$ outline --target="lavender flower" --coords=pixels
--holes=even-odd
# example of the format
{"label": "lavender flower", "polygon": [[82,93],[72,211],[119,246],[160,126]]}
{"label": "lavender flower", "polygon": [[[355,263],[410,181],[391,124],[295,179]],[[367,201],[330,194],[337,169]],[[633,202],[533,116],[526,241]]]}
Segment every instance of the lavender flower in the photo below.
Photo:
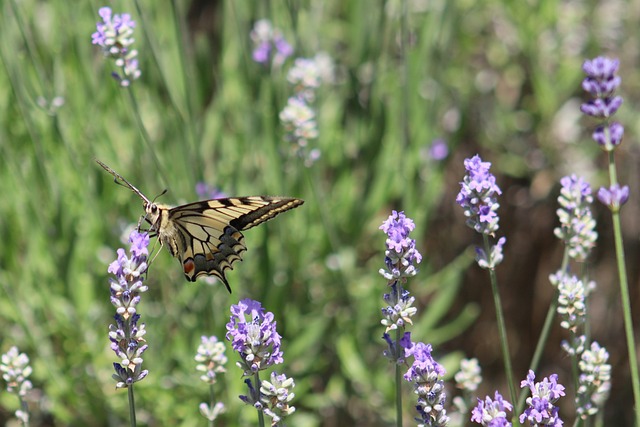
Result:
{"label": "lavender flower", "polygon": [[287,74],[287,80],[294,88],[297,97],[307,102],[312,103],[315,99],[315,93],[321,84],[321,76],[320,71],[314,59],[301,58],[297,58]]}
{"label": "lavender flower", "polygon": [[319,157],[321,152],[317,149],[309,149],[309,142],[317,138],[318,134],[315,112],[312,108],[308,106],[305,100],[297,96],[293,96],[288,99],[287,106],[280,112],[279,117],[285,132],[284,140],[293,143],[294,151],[297,155],[305,160],[305,166],[311,166]]}
{"label": "lavender flower", "polygon": [[458,388],[469,391],[476,391],[479,385],[482,381],[481,368],[476,357],[471,359],[462,359],[460,363],[460,371],[455,374],[454,377]]}
{"label": "lavender flower", "polygon": [[590,206],[593,201],[590,184],[582,178],[572,175],[563,177],[560,182],[562,186],[558,201],[560,208],[556,211],[560,222],[560,227],[554,228],[554,233],[558,238],[563,240],[568,249],[569,256],[579,262],[584,262],[595,245],[598,235],[595,229],[596,223],[591,212]]}
{"label": "lavender flower", "polygon": [[387,234],[386,244],[385,259],[386,269],[380,269],[379,273],[388,280],[390,285],[400,280],[406,281],[407,277],[415,276],[417,272],[415,265],[420,263],[423,258],[415,246],[415,240],[409,238],[409,233],[416,227],[412,220],[405,216],[404,212],[398,212],[394,210],[388,218],[379,228]]}
{"label": "lavender flower", "polygon": [[616,112],[622,103],[622,98],[618,96],[613,96],[621,81],[620,77],[616,75],[618,69],[619,63],[618,59],[613,60],[603,57],[598,57],[592,60],[586,60],[583,65],[583,70],[587,76],[583,81],[582,86],[584,90],[595,98],[590,101],[581,105],[581,109],[585,114],[596,117],[607,118]]}
{"label": "lavender flower", "polygon": [[203,373],[200,379],[204,382],[210,384],[215,384],[217,381],[217,374],[226,372],[224,366],[227,362],[227,358],[225,355],[225,347],[223,343],[221,343],[216,336],[207,337],[202,335],[201,339],[201,343],[197,350],[197,355],[195,356],[195,360],[198,364],[196,370]]}
{"label": "lavender flower", "polygon": [[215,186],[211,186],[203,182],[199,182],[196,184],[195,191],[199,198],[204,199],[216,199],[229,197],[225,193]]}
{"label": "lavender flower", "polygon": [[143,285],[144,275],[147,269],[147,264],[149,237],[147,233],[139,233],[133,230],[129,239],[131,245],[130,249],[131,257],[126,257],[124,249],[118,249],[118,258],[109,266],[108,271],[117,277],[110,279],[111,301],[116,309],[115,324],[109,325],[109,338],[111,342],[111,348],[122,361],[114,364],[115,373],[112,377],[117,381],[116,388],[125,388],[145,378],[148,374],[148,370],[142,370],[142,355],[147,348],[144,338],[146,332],[144,323],[138,326],[140,315],[135,311],[142,294],[148,290],[147,286]]}
{"label": "lavender flower", "polygon": [[558,427],[564,425],[558,414],[559,408],[553,404],[561,397],[565,395],[564,387],[556,381],[558,377],[555,373],[545,378],[540,382],[534,383],[535,377],[535,373],[530,369],[526,379],[521,382],[521,388],[529,387],[531,394],[526,401],[528,407],[523,414],[519,417],[520,423],[524,423],[526,419],[533,426],[551,426]]}
{"label": "lavender flower", "polygon": [[598,407],[602,406],[608,397],[611,385],[611,365],[607,363],[609,355],[605,348],[600,346],[597,342],[592,342],[589,350],[583,351],[579,365],[580,373],[576,399],[577,407],[577,413],[583,420],[598,412]]}
{"label": "lavender flower", "polygon": [[404,379],[414,385],[414,393],[418,395],[418,399],[416,409],[419,415],[414,419],[418,422],[418,426],[428,426],[433,427],[446,426],[449,420],[444,406],[446,399],[446,395],[442,378],[445,373],[444,368],[434,360],[431,354],[432,349],[431,345],[419,342],[406,349],[406,356],[415,358],[412,364],[404,376]]}
{"label": "lavender flower", "polygon": [[561,315],[562,319],[560,325],[565,329],[577,332],[578,327],[585,323],[586,319],[586,291],[583,282],[575,276],[564,275],[557,287],[559,292],[557,313]]}
{"label": "lavender flower", "polygon": [[480,157],[477,155],[470,159],[466,159],[464,163],[467,174],[461,184],[461,189],[455,201],[464,209],[464,213],[467,218],[466,224],[481,234],[493,235],[499,228],[498,224],[499,218],[496,212],[499,207],[496,197],[502,193],[496,183],[495,176],[489,172],[491,162],[483,162]]}
{"label": "lavender flower", "polygon": [[513,407],[509,401],[505,400],[496,390],[493,401],[489,396],[486,396],[485,400],[478,399],[478,404],[473,410],[471,420],[486,427],[511,427],[512,425],[508,420],[507,411],[511,411]]}
{"label": "lavender flower", "polygon": [[626,203],[629,197],[629,187],[625,185],[621,188],[619,184],[612,184],[608,189],[604,187],[600,188],[597,194],[598,200],[606,206],[613,212],[617,212],[621,209],[619,208]]}
{"label": "lavender flower", "polygon": [[315,120],[315,112],[301,99],[297,97],[290,97],[287,105],[279,115],[286,132],[286,139],[291,142],[294,142],[301,146],[306,146],[310,140],[317,138],[318,134],[317,127]]}
{"label": "lavender flower", "polygon": [[32,383],[28,379],[32,372],[28,356],[24,353],[20,353],[17,347],[12,346],[9,351],[1,356],[0,363],[0,370],[7,385],[7,392],[17,394],[19,399],[21,408],[16,411],[15,415],[24,425],[28,425],[30,416],[25,398],[28,392],[33,388]]}
{"label": "lavender flower", "polygon": [[486,269],[494,269],[497,265],[501,263],[504,257],[502,248],[506,242],[506,237],[502,237],[498,239],[497,243],[490,248],[489,254],[482,248],[477,246],[475,249],[476,253],[476,261],[481,268]]}
{"label": "lavender flower", "polygon": [[226,338],[232,342],[232,348],[240,354],[241,362],[236,363],[243,371],[243,376],[254,376],[256,387],[250,378],[245,380],[250,394],[239,396],[241,400],[257,409],[261,418],[263,413],[272,418],[272,426],[280,425],[281,420],[295,411],[295,407],[289,405],[294,396],[291,391],[295,385],[292,379],[288,378],[283,374],[272,373],[269,381],[260,381],[259,372],[273,365],[283,363],[283,354],[280,348],[280,336],[276,331],[276,323],[272,312],[266,312],[259,302],[249,299],[244,299],[237,304],[231,306],[231,318],[228,324]]}
{"label": "lavender flower", "polygon": [[213,390],[213,386],[217,381],[217,374],[226,372],[224,366],[227,362],[227,358],[224,353],[225,347],[223,343],[219,341],[216,336],[207,337],[202,335],[200,345],[197,350],[197,354],[194,361],[198,362],[196,370],[203,373],[199,379],[210,385],[211,397],[211,403],[209,404],[202,402],[199,406],[200,413],[209,421],[214,421],[219,415],[225,411],[225,407],[223,403],[214,401]]}
{"label": "lavender flower", "polygon": [[286,40],[279,29],[274,28],[270,21],[266,19],[256,21],[250,35],[254,45],[254,49],[252,55],[254,61],[263,65],[268,65],[270,61],[273,68],[280,68],[287,58],[293,54],[293,48]]}
{"label": "lavender flower", "polygon": [[116,67],[121,69],[122,74],[114,72],[112,75],[124,87],[129,86],[132,80],[138,79],[142,72],[138,69],[137,50],[130,48],[135,40],[132,36],[136,24],[128,13],[122,14],[112,14],[111,8],[107,7],[103,7],[99,9],[99,14],[103,21],[96,24],[97,31],[92,34],[92,44],[101,46],[105,56],[114,59]]}
{"label": "lavender flower", "polygon": [[[381,310],[383,317],[381,323],[386,327],[385,332],[388,332],[399,328],[404,329],[406,324],[413,324],[411,319],[417,312],[417,308],[413,307],[412,305],[415,300],[406,289],[399,289],[394,282],[390,293],[385,293],[383,297],[385,301],[388,305]],[[398,291],[402,292],[402,296],[398,297]]]}
{"label": "lavender flower", "polygon": [[273,365],[283,363],[283,354],[280,349],[281,337],[277,332],[273,313],[265,311],[260,302],[249,299],[243,299],[236,305],[232,305],[230,322],[226,326],[227,330],[226,339],[232,342],[233,350],[240,354],[241,362],[237,362],[237,366],[244,370],[243,376],[250,376]]}
{"label": "lavender flower", "polygon": [[402,365],[405,363],[406,351],[409,348],[413,346],[410,336],[410,332],[405,332],[399,341],[398,346],[388,333],[383,333],[383,338],[388,345],[388,349],[383,351],[383,355],[387,358],[392,362],[398,365]]}
{"label": "lavender flower", "polygon": [[436,138],[438,139],[433,140],[429,148],[428,153],[430,158],[436,161],[440,161],[445,159],[449,153],[449,149],[447,144],[445,140],[441,138]]}
{"label": "lavender flower", "polygon": [[296,395],[290,391],[296,386],[292,378],[288,378],[283,374],[279,374],[273,371],[270,376],[270,381],[263,380],[260,387],[261,399],[262,405],[264,409],[264,413],[272,419],[272,425],[279,425],[282,419],[290,415],[295,412],[295,407],[288,405]]}

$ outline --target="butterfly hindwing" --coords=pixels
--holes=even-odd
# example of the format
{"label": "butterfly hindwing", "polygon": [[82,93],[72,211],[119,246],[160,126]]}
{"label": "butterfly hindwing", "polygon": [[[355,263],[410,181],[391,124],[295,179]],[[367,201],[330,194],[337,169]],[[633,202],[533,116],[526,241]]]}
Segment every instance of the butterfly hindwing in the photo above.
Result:
{"label": "butterfly hindwing", "polygon": [[160,233],[160,238],[174,256],[178,257],[182,264],[186,279],[193,282],[201,275],[213,275],[219,278],[230,292],[230,288],[225,275],[226,269],[233,269],[233,263],[242,260],[242,255],[246,248],[241,231],[255,226],[272,218],[280,213],[300,205],[304,202],[296,198],[252,196],[248,197],[217,199],[187,204],[169,209],[167,221]]}

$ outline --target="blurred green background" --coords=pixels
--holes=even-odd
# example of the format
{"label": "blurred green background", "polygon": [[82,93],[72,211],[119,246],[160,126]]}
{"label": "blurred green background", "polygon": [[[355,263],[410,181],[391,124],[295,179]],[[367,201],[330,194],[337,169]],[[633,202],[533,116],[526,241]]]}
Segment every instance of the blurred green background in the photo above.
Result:
{"label": "blurred green background", "polygon": [[[471,0],[353,1],[112,1],[113,13],[132,13],[142,76],[126,91],[109,76],[114,66],[91,41],[101,2],[2,0],[0,4],[0,236],[0,352],[15,344],[30,357],[34,368],[33,425],[122,426],[128,419],[126,391],[115,390],[107,331],[113,315],[106,270],[125,230],[142,212],[139,198],[116,184],[92,159],[103,160],[151,198],[168,189],[160,202],[178,204],[197,200],[195,184],[202,181],[231,195],[288,195],[306,199],[305,205],[245,234],[249,252],[228,276],[233,292],[230,296],[221,284],[185,283],[179,264],[164,251],[155,259],[139,311],[148,332],[144,366],[151,374],[135,388],[139,425],[205,425],[196,407],[208,398],[208,386],[198,381],[193,358],[202,335],[224,336],[230,305],[249,296],[274,313],[283,342],[285,364],[277,369],[296,379],[293,426],[385,426],[393,424],[393,369],[382,356],[380,311],[386,281],[377,273],[384,263],[384,234],[377,228],[393,209],[402,210],[417,223],[414,234],[424,258],[419,274],[408,283],[420,312],[411,337],[434,345],[435,355],[452,376],[461,357],[479,357],[486,378],[478,396],[506,391],[487,274],[473,265],[471,246],[480,238],[467,228],[455,198],[464,172],[462,160],[477,153],[492,164],[504,193],[501,202],[501,232],[508,237],[504,262],[498,270],[517,378],[523,379],[553,291],[547,277],[560,266],[562,247],[553,236],[559,178],[569,173],[583,174],[596,186],[605,184],[604,157],[588,136],[594,124],[580,117],[582,60],[603,54],[620,58],[625,102],[617,117],[626,127],[626,140],[617,154],[621,182],[631,184],[631,198],[622,215],[634,302],[638,304],[638,189],[637,121],[633,114],[639,91],[638,3],[629,1],[475,1]],[[599,286],[592,302],[592,336],[608,349],[614,369],[613,395],[606,409],[607,425],[629,425],[632,405],[609,221],[603,208],[595,206],[601,238],[590,268]],[[316,110],[320,137],[312,143],[322,154],[310,168],[293,154],[277,116],[293,92],[285,77],[295,57],[311,57],[324,51],[334,60],[333,79],[317,90]],[[296,53],[279,68],[266,68],[252,61],[250,32],[256,20],[268,18],[294,47]],[[245,391],[231,351],[229,365],[217,389],[228,409],[219,426],[255,425],[256,414],[236,398]],[[570,384],[570,364],[558,345],[566,335],[556,326],[538,376],[558,372],[562,384]],[[10,419],[18,405],[15,397],[0,391],[0,423]],[[446,141],[450,154],[441,161],[430,156],[429,149],[436,138]],[[412,390],[405,387],[406,425],[413,425]],[[570,388],[561,413],[571,422],[572,392]]]}

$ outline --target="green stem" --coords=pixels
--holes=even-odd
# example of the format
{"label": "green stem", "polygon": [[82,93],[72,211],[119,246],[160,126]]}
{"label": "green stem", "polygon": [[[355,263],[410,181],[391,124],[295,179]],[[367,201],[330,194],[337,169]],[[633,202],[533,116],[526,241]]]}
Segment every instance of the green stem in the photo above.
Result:
{"label": "green stem", "polygon": [[625,259],[622,237],[620,219],[618,212],[613,212],[612,217],[613,223],[616,254],[620,286],[621,297],[628,351],[629,360],[633,390],[636,415],[636,426],[640,426],[640,382],[638,372],[638,366],[636,348],[631,310]]}
{"label": "green stem", "polygon": [[[259,371],[258,371],[254,374],[255,386],[255,396],[253,396],[254,400],[255,401],[260,399],[260,392],[261,382],[259,376]],[[258,419],[259,425],[260,427],[264,427],[265,425],[264,418],[264,414],[262,410],[258,410]]]}
{"label": "green stem", "polygon": [[[638,371],[638,364],[631,309],[625,258],[619,212],[620,211],[616,210],[612,212],[612,220],[614,232],[614,239],[619,279],[620,291],[628,353],[634,399],[636,417],[635,422],[636,427],[640,427],[640,379]],[[618,184],[613,150],[608,152],[610,185]],[[607,133],[606,137],[611,138]]]}
{"label": "green stem", "polygon": [[[395,362],[395,370],[396,392],[396,423],[397,427],[402,427],[403,423],[402,396],[402,376],[401,365]],[[401,349],[400,342],[402,332],[399,327],[396,330],[395,345],[396,343],[396,361],[398,360]],[[401,295],[401,286],[398,282],[397,286],[397,290]]]}
{"label": "green stem", "polygon": [[30,423],[29,424],[30,418],[30,417],[28,405],[27,401],[24,399],[19,395],[18,396],[20,403],[21,410],[24,414],[28,414],[26,419],[23,418],[23,422],[22,423],[23,427],[29,427]]}
{"label": "green stem", "polygon": [[[210,402],[209,407],[212,411],[216,403],[215,398],[215,394],[214,385],[212,384],[210,384]],[[209,425],[210,427],[214,427],[214,423],[215,424],[213,419],[210,419],[209,421]]]}
{"label": "green stem", "polygon": [[[517,396],[515,386],[513,371],[510,358],[510,354],[504,317],[501,301],[498,288],[497,279],[494,268],[489,269],[489,270],[496,315],[503,359],[510,395],[511,402],[516,402]],[[487,254],[491,253],[491,246],[487,235],[483,233],[484,247],[485,251]]]}
{"label": "green stem", "polygon": [[129,404],[130,416],[130,425],[131,427],[135,427],[136,425],[135,403],[133,387],[133,384],[130,384],[127,389],[128,389]]}
{"label": "green stem", "polygon": [[[537,369],[550,333],[556,313],[558,304],[558,290],[556,289],[552,298],[539,339],[530,364],[529,369],[536,371]],[[514,413],[522,413],[526,399],[529,393],[529,388],[525,388],[521,390]],[[560,271],[566,272],[569,261],[569,257],[568,248],[565,248],[561,267]]]}

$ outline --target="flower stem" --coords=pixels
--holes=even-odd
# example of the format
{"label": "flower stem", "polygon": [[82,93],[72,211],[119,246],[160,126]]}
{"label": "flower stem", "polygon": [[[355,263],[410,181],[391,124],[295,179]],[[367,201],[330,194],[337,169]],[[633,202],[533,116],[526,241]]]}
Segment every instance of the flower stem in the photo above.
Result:
{"label": "flower stem", "polygon": [[[209,408],[213,409],[215,406],[216,402],[215,398],[215,394],[214,385],[212,384],[210,384],[210,399]],[[213,419],[210,419],[209,421],[209,425],[210,427],[214,427],[214,423],[215,424]]]}
{"label": "flower stem", "polygon": [[29,409],[27,401],[20,396],[18,396],[19,398],[21,409],[23,413],[28,415],[26,417],[22,418],[22,423],[23,427],[29,427],[30,425],[30,420]]}
{"label": "flower stem", "polygon": [[133,387],[134,387],[133,383],[127,387],[128,391],[129,402],[130,418],[130,425],[131,427],[135,427],[136,425],[135,403]]}
{"label": "flower stem", "polygon": [[[395,366],[396,395],[396,424],[398,427],[402,427],[403,423],[402,396],[402,378],[401,365],[396,362]],[[396,345],[396,361],[399,359],[399,354],[402,349],[400,345],[400,341],[402,334],[400,328],[397,328],[395,341]],[[397,288],[401,289],[400,283]]]}
{"label": "flower stem", "polygon": [[[517,397],[512,367],[511,362],[503,311],[497,283],[497,279],[494,268],[490,268],[489,270],[493,296],[500,339],[503,358],[511,400],[513,402],[517,402]],[[483,234],[484,247],[486,253],[491,253],[491,246],[487,235]]]}
{"label": "flower stem", "polygon": [[[255,386],[255,390],[256,396],[253,396],[254,400],[254,402],[259,402],[260,400],[260,390],[261,384],[259,376],[259,371],[258,371],[254,373]],[[264,419],[264,415],[262,409],[258,409],[258,419],[259,425],[260,427],[264,427],[265,426]]]}
{"label": "flower stem", "polygon": [[[636,427],[640,427],[640,379],[638,371],[638,364],[631,309],[625,258],[622,236],[619,211],[612,211],[612,220],[614,232],[614,240],[619,278],[620,290],[625,330],[627,341],[628,353],[636,415],[635,420]],[[613,151],[608,151],[608,166],[610,184],[613,185],[617,184],[617,176]],[[611,138],[608,134],[606,138]]]}
{"label": "flower stem", "polygon": [[629,360],[634,397],[636,416],[636,426],[640,426],[640,384],[638,372],[638,366],[631,310],[625,259],[621,230],[619,212],[613,212],[612,217],[613,223],[616,254],[620,286],[621,297],[628,350]]}

